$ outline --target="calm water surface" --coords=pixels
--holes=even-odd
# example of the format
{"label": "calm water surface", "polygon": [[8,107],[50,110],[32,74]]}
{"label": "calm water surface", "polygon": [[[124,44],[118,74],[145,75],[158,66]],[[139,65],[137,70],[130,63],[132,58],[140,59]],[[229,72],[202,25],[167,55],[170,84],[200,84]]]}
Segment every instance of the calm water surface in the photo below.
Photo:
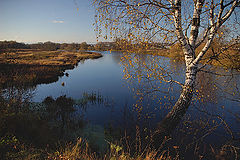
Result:
{"label": "calm water surface", "polygon": [[[114,129],[128,130],[133,132],[137,125],[144,130],[144,128],[154,129],[157,123],[164,117],[171,107],[176,101],[180,93],[180,88],[177,84],[159,83],[156,77],[150,77],[156,80],[150,81],[143,76],[147,73],[140,64],[136,65],[139,67],[124,66],[124,63],[121,61],[122,53],[116,52],[103,52],[103,57],[99,59],[80,62],[78,66],[72,70],[64,71],[70,75],[61,77],[57,82],[49,84],[41,84],[36,87],[35,94],[33,101],[38,102],[43,101],[48,95],[56,98],[63,95],[70,97],[76,100],[80,99],[84,93],[93,93],[100,96],[105,100],[101,103],[89,103],[83,110],[80,106],[76,115],[81,115],[87,124],[85,130],[85,136],[90,137],[88,133],[93,132],[98,135],[97,140],[100,143],[106,140],[106,131],[109,125]],[[222,124],[222,120],[226,121],[232,131],[238,137],[240,132],[239,118],[240,112],[239,93],[238,89],[240,80],[239,74],[231,77],[221,77],[214,75],[199,73],[198,90],[188,111],[182,122],[177,129],[179,132],[172,133],[177,137],[189,133],[189,136],[193,136],[192,132],[201,126],[201,123],[210,123],[198,131],[194,136],[199,138],[205,134],[207,129],[211,129],[211,127],[220,124],[212,133],[204,137],[208,143],[216,144],[220,142],[222,137],[229,137],[226,127]],[[171,77],[181,82],[184,82],[184,64],[181,62],[176,62],[165,57],[160,57],[158,61],[159,65],[171,72]],[[126,72],[122,71],[127,68],[130,73],[135,73],[137,68],[144,78],[140,81],[135,77],[126,79]],[[151,63],[153,58],[151,55],[133,55],[139,58],[139,63]],[[219,68],[213,70],[225,74],[229,72]],[[157,86],[159,91],[153,92],[149,92],[153,86]],[[193,128],[190,130],[187,128]]]}

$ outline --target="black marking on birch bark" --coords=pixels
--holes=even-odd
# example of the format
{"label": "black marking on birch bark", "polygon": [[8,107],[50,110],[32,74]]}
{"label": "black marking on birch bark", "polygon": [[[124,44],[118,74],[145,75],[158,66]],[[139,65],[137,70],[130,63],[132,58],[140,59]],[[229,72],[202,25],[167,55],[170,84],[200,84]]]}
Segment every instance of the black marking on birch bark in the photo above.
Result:
{"label": "black marking on birch bark", "polygon": [[192,80],[193,82],[194,78],[190,77],[186,77],[186,80]]}
{"label": "black marking on birch bark", "polygon": [[176,7],[179,8],[181,7],[181,0],[179,0],[178,2],[177,0]]}
{"label": "black marking on birch bark", "polygon": [[198,16],[197,18],[193,18],[192,21],[192,25],[195,26],[199,26],[200,24],[200,18]]}

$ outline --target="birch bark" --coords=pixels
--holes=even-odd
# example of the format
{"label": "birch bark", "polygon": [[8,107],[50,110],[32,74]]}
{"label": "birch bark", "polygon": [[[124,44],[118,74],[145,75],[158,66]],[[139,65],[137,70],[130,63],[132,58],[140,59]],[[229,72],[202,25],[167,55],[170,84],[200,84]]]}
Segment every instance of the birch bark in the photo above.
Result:
{"label": "birch bark", "polygon": [[209,31],[208,38],[205,45],[199,54],[195,57],[196,42],[198,37],[200,24],[200,16],[202,11],[202,7],[204,4],[204,0],[195,0],[194,10],[189,40],[188,42],[186,38],[183,33],[181,21],[182,21],[181,10],[181,0],[175,0],[172,4],[174,10],[173,17],[175,22],[176,34],[184,52],[186,69],[185,76],[185,82],[183,87],[179,98],[171,110],[159,124],[156,134],[162,138],[167,135],[169,135],[181,120],[190,105],[193,95],[194,87],[196,82],[196,78],[198,70],[198,65],[200,61],[207,51],[211,44],[217,31],[226,20],[226,16],[229,18],[233,11],[240,2],[237,0],[232,1],[232,7],[228,10],[222,18],[221,16],[224,9],[223,0],[221,0],[221,8],[218,14],[219,15],[217,19],[216,23],[214,23],[213,14],[214,16],[214,5],[210,9],[210,14],[213,16],[210,16],[210,24],[211,26]]}

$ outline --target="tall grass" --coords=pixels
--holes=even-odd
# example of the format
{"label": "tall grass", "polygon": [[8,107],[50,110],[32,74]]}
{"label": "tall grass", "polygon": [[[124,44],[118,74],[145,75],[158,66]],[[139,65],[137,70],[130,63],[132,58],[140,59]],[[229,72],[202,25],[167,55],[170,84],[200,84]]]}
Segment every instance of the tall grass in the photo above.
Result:
{"label": "tall grass", "polygon": [[147,148],[142,152],[135,152],[133,155],[125,150],[123,148],[121,145],[117,145],[112,143],[109,143],[109,149],[102,155],[100,155],[96,153],[91,151],[88,145],[82,138],[78,139],[76,144],[69,144],[48,156],[49,159],[62,159],[79,160],[77,159],[84,160],[178,160],[180,159],[178,154],[171,156],[171,154],[169,150],[168,149],[159,151],[160,150],[150,149],[152,148]]}

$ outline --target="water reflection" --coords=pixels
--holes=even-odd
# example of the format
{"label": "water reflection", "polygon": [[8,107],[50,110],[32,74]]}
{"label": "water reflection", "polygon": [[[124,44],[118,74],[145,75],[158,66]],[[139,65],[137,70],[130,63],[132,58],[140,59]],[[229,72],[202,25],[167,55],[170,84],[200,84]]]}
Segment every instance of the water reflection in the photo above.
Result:
{"label": "water reflection", "polygon": [[[235,95],[239,95],[237,84],[239,84],[239,74],[229,73],[218,68],[213,67],[209,69],[214,72],[218,71],[218,74],[212,74],[201,72],[198,75],[197,87],[190,109],[187,114],[181,122],[172,128],[179,126],[173,131],[171,137],[174,137],[174,142],[178,142],[182,149],[186,147],[185,152],[189,153],[193,152],[197,155],[202,155],[207,154],[207,151],[211,150],[211,145],[220,146],[224,147],[227,142],[232,150],[237,146],[238,146],[236,137],[239,137],[239,128],[238,124],[239,122],[236,117],[230,116],[225,108],[237,110],[239,116],[239,113],[239,103],[223,99],[223,95],[227,95],[239,100]],[[135,105],[136,109],[140,115],[143,115],[142,111],[148,108],[155,108],[157,113],[161,115],[166,115],[166,114],[176,101],[176,99],[179,95],[180,89],[177,85],[170,82],[174,79],[181,83],[183,81],[184,65],[180,62],[172,61],[163,57],[153,57],[146,54],[144,59],[142,56],[127,54],[122,57],[122,64],[124,68],[125,77],[129,83],[138,83],[130,86],[138,99]],[[153,141],[158,141],[158,146],[164,137],[159,136]],[[156,116],[152,116],[153,119],[157,118],[158,122],[161,122],[162,117]],[[146,111],[145,115],[150,115],[151,111]],[[205,146],[206,150],[202,150],[202,146]],[[220,76],[227,74],[231,76]]]}
{"label": "water reflection", "polygon": [[[73,141],[80,137],[86,138],[91,145],[91,147],[97,151],[103,150],[108,145],[104,141],[105,136],[98,138],[102,133],[104,136],[104,128],[100,126],[99,131],[97,131],[97,125],[93,125],[89,124],[85,116],[86,109],[92,105],[100,105],[105,103],[106,99],[103,99],[101,95],[93,93],[85,93],[81,99],[75,100],[65,95],[60,96],[55,99],[51,97],[46,97],[41,103],[32,102],[29,96],[33,92],[30,90],[15,89],[14,90],[14,94],[12,94],[11,90],[5,90],[4,93],[0,95],[0,117],[1,121],[0,125],[1,145],[0,143],[1,152],[0,156],[4,156],[6,152],[10,152],[9,148],[18,150],[18,144],[31,145],[38,147],[53,149],[60,144],[64,144],[68,142]],[[8,137],[14,137],[15,141],[10,143]],[[11,146],[15,144],[15,148]],[[96,143],[96,138],[99,140]]]}
{"label": "water reflection", "polygon": [[[130,146],[132,153],[135,150],[141,150],[139,146],[144,147],[154,144],[153,136],[158,124],[169,111],[176,101],[179,96],[181,89],[181,85],[184,81],[184,76],[185,68],[183,63],[163,57],[158,57],[150,55],[130,54],[124,54],[117,52],[103,52],[104,57],[96,60],[87,60],[80,64],[74,70],[66,70],[64,76],[60,77],[58,81],[50,84],[43,84],[37,85],[31,100],[34,107],[41,111],[41,116],[45,117],[44,121],[36,120],[31,116],[33,119],[26,121],[24,129],[27,132],[26,125],[39,126],[39,133],[46,132],[43,135],[49,134],[49,141],[44,142],[44,144],[54,141],[62,140],[66,137],[73,139],[80,136],[86,138],[96,151],[105,148],[109,142],[115,142],[120,140],[126,146]],[[239,125],[239,116],[240,112],[239,107],[239,75],[230,77],[222,76],[200,72],[198,76],[197,88],[191,105],[186,115],[171,135],[163,140],[164,144],[158,141],[154,141],[163,147],[175,146],[174,150],[184,153],[199,155],[203,155],[212,148],[217,152],[216,148],[224,148],[225,144],[232,146],[237,146],[236,141],[239,136],[240,130]],[[213,71],[223,74],[228,72],[218,68],[212,68]],[[10,96],[17,88],[13,88],[8,91]],[[41,143],[41,138],[35,138],[39,140],[35,143]],[[29,135],[38,131],[29,131]],[[55,135],[61,135],[61,138]],[[60,85],[64,82],[64,86]]]}

